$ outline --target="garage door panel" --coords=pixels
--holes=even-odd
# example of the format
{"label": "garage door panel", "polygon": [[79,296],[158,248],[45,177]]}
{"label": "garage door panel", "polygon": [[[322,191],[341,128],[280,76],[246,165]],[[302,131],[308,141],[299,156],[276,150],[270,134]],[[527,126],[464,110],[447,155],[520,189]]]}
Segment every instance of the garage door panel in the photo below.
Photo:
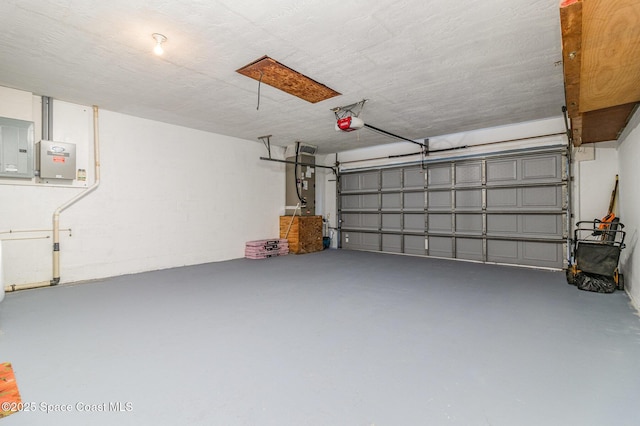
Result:
{"label": "garage door panel", "polygon": [[357,213],[344,213],[342,216],[342,227],[349,229],[356,229],[379,230],[379,214]]}
{"label": "garage door panel", "polygon": [[563,208],[563,192],[562,187],[554,186],[536,186],[532,187],[504,188],[487,188],[487,210],[510,210],[514,209],[521,210],[533,210],[556,211],[560,212]]}
{"label": "garage door panel", "polygon": [[517,181],[517,159],[503,159],[501,160],[487,160],[487,184],[496,183],[514,182]]}
{"label": "garage door panel", "polygon": [[395,170],[382,170],[382,183],[381,185],[382,189],[400,189],[402,185],[401,186],[402,180],[402,170]]}
{"label": "garage door panel", "polygon": [[483,261],[483,241],[480,239],[458,238],[456,241],[456,258],[462,259]]}
{"label": "garage door panel", "polygon": [[390,231],[400,231],[402,228],[402,214],[399,213],[395,214],[388,214],[384,213],[386,214],[382,214],[382,229]]}
{"label": "garage door panel", "polygon": [[529,264],[550,263],[554,263],[559,261],[557,251],[563,244],[539,242],[533,242],[529,241],[527,242],[523,242],[523,258],[528,261],[532,262]]}
{"label": "garage door panel", "polygon": [[480,261],[559,268],[565,263],[568,208],[565,147],[546,147],[537,151],[530,149],[517,153],[489,155],[480,158],[448,159],[418,164],[344,174],[341,178],[341,223],[343,248],[383,251]]}
{"label": "garage door panel", "polygon": [[424,214],[404,214],[404,230],[414,232],[424,232],[425,228],[425,218]]}
{"label": "garage door panel", "polygon": [[437,210],[450,210],[452,206],[452,198],[451,191],[432,191],[427,194],[428,200],[427,206],[430,211]]}
{"label": "garage door panel", "polygon": [[349,174],[342,175],[340,180],[341,184],[341,189],[343,192],[354,191],[373,191],[379,189],[379,177],[380,175],[378,171]]}
{"label": "garage door panel", "polygon": [[456,214],[456,227],[455,229],[457,233],[470,234],[474,234],[481,235],[483,230],[483,218],[482,214]]}
{"label": "garage door panel", "polygon": [[563,215],[521,215],[522,225],[522,234],[529,236],[548,236],[550,237],[563,235]]}
{"label": "garage door panel", "polygon": [[428,187],[440,187],[444,186],[448,187],[452,186],[451,166],[447,165],[437,165],[435,166],[429,166],[427,174],[427,183]]}
{"label": "garage door panel", "polygon": [[563,243],[524,241],[511,241],[487,240],[487,261],[493,262],[553,268],[563,268],[564,252],[565,247]]}
{"label": "garage door panel", "polygon": [[378,210],[379,198],[377,194],[363,194],[361,195],[360,196],[361,204],[361,208],[364,209],[371,209]]}
{"label": "garage door panel", "polygon": [[404,169],[404,188],[411,189],[420,188],[424,188],[425,184],[425,171],[420,168],[414,168],[410,169]]}
{"label": "garage door panel", "polygon": [[360,190],[377,190],[379,186],[379,172],[372,172],[370,173],[365,173],[360,175]]}
{"label": "garage door panel", "polygon": [[487,240],[487,261],[514,263],[519,259],[518,250],[518,241],[496,240]]}
{"label": "garage door panel", "polygon": [[508,208],[517,208],[518,204],[518,192],[517,188],[487,188],[487,211],[492,209],[497,210]]}
{"label": "garage door panel", "polygon": [[360,199],[359,195],[342,195],[341,198],[341,205],[342,209],[346,210],[350,210],[357,209],[360,207]]}
{"label": "garage door panel", "polygon": [[476,190],[460,190],[456,191],[455,196],[456,201],[455,204],[455,208],[459,210],[460,209],[478,210],[482,209],[482,192],[481,188]]}
{"label": "garage door panel", "polygon": [[546,186],[544,187],[530,187],[521,189],[522,196],[521,197],[522,201],[521,203],[522,207],[543,208],[561,210],[563,205],[562,196],[563,198],[562,187],[552,186]]}
{"label": "garage door panel", "polygon": [[357,232],[343,232],[341,235],[341,241],[342,247],[346,249],[350,249],[359,250],[364,249],[362,243],[362,237],[361,239],[362,234]]}
{"label": "garage door panel", "polygon": [[375,251],[379,250],[379,235],[375,233],[362,233],[350,231],[351,232],[342,232],[342,247],[347,249],[362,250],[371,250]]}
{"label": "garage door panel", "polygon": [[342,195],[341,198],[342,210],[378,210],[379,198],[378,194],[355,194],[351,195]]}
{"label": "garage door panel", "polygon": [[360,189],[359,180],[359,174],[348,174],[341,176],[340,180],[341,186],[341,190],[344,192],[351,191],[355,191]]}
{"label": "garage door panel", "polygon": [[405,235],[404,238],[404,253],[418,255],[426,255],[425,244],[425,237],[421,236]]}
{"label": "garage door panel", "polygon": [[455,169],[455,182],[457,186],[482,185],[482,162],[476,162],[474,163],[468,163],[456,164]]}
{"label": "garage door panel", "polygon": [[518,216],[517,214],[487,214],[487,234],[494,235],[501,235],[506,236],[517,235],[519,227]]}
{"label": "garage door panel", "polygon": [[402,253],[402,236],[393,234],[382,234],[382,251],[389,252],[398,253]]}
{"label": "garage door panel", "polygon": [[557,237],[562,238],[564,231],[563,226],[564,220],[564,216],[560,214],[556,215],[548,214],[493,214],[487,213],[487,235],[492,236],[518,237],[551,238]]}
{"label": "garage door panel", "polygon": [[518,158],[500,159],[491,159],[487,160],[487,185],[504,184],[527,184],[537,182],[556,182],[562,180],[562,156],[558,153],[540,155],[529,155]]}
{"label": "garage door panel", "polygon": [[525,158],[521,160],[522,168],[522,180],[527,181],[531,180],[550,179],[559,179],[561,171],[560,162],[560,155],[552,155],[550,156],[542,156],[530,158]]}
{"label": "garage door panel", "polygon": [[382,203],[382,209],[401,209],[402,205],[402,193],[393,193],[385,194],[387,193],[381,195]]}
{"label": "garage door panel", "polygon": [[450,233],[453,231],[452,226],[452,219],[450,214],[428,214],[428,232],[433,233]]}
{"label": "garage door panel", "polygon": [[445,237],[429,236],[428,239],[428,253],[430,256],[445,257],[449,258],[453,257],[453,238],[449,237]]}
{"label": "garage door panel", "polygon": [[343,213],[341,217],[342,222],[342,226],[346,228],[359,228],[360,226],[360,214],[356,213]]}
{"label": "garage door panel", "polygon": [[425,196],[423,192],[412,192],[408,193],[404,193],[404,209],[424,210],[424,198]]}

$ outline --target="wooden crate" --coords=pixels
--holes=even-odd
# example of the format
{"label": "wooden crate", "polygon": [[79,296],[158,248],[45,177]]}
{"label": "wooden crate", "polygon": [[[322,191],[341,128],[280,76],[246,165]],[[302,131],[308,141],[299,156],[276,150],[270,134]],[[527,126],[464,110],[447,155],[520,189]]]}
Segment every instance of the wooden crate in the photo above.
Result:
{"label": "wooden crate", "polygon": [[[322,216],[294,216],[292,224],[292,216],[280,216],[280,238],[287,238],[289,242],[289,247],[290,253],[301,254],[315,252],[323,250],[322,225]],[[291,226],[287,237],[285,237],[290,224]]]}

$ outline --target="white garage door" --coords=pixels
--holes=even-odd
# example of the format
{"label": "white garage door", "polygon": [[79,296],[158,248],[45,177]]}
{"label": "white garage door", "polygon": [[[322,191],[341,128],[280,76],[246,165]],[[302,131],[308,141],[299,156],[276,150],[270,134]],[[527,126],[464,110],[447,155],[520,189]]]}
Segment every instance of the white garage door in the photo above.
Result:
{"label": "white garage door", "polygon": [[340,246],[346,249],[378,251],[555,268],[565,267],[568,216],[567,161],[565,148],[548,148],[524,152],[460,159],[442,160],[400,167],[373,169],[341,173],[339,183]]}

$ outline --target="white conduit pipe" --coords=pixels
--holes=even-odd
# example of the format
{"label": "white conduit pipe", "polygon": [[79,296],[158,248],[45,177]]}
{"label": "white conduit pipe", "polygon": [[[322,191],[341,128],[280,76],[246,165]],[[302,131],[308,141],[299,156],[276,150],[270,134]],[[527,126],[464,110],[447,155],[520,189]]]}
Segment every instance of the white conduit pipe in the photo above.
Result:
{"label": "white conduit pipe", "polygon": [[100,185],[100,166],[99,143],[98,114],[98,107],[93,105],[94,155],[94,161],[95,179],[93,184],[87,189],[57,208],[53,214],[53,278],[49,285],[57,285],[60,281],[60,235],[59,218],[61,213],[66,209],[95,190]]}

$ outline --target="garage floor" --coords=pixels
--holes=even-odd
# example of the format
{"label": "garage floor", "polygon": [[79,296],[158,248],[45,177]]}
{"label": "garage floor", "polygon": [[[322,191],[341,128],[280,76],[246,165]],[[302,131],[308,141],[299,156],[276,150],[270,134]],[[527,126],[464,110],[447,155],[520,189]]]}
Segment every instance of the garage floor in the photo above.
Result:
{"label": "garage floor", "polygon": [[363,252],[329,250],[321,253],[253,261],[246,259],[125,276],[83,284],[8,294],[0,309],[0,362],[11,361],[27,411],[3,418],[3,425],[227,425],[489,425],[493,426],[532,425],[637,425],[640,394],[640,320],[623,292],[606,295],[583,292],[565,283],[563,273]]}

